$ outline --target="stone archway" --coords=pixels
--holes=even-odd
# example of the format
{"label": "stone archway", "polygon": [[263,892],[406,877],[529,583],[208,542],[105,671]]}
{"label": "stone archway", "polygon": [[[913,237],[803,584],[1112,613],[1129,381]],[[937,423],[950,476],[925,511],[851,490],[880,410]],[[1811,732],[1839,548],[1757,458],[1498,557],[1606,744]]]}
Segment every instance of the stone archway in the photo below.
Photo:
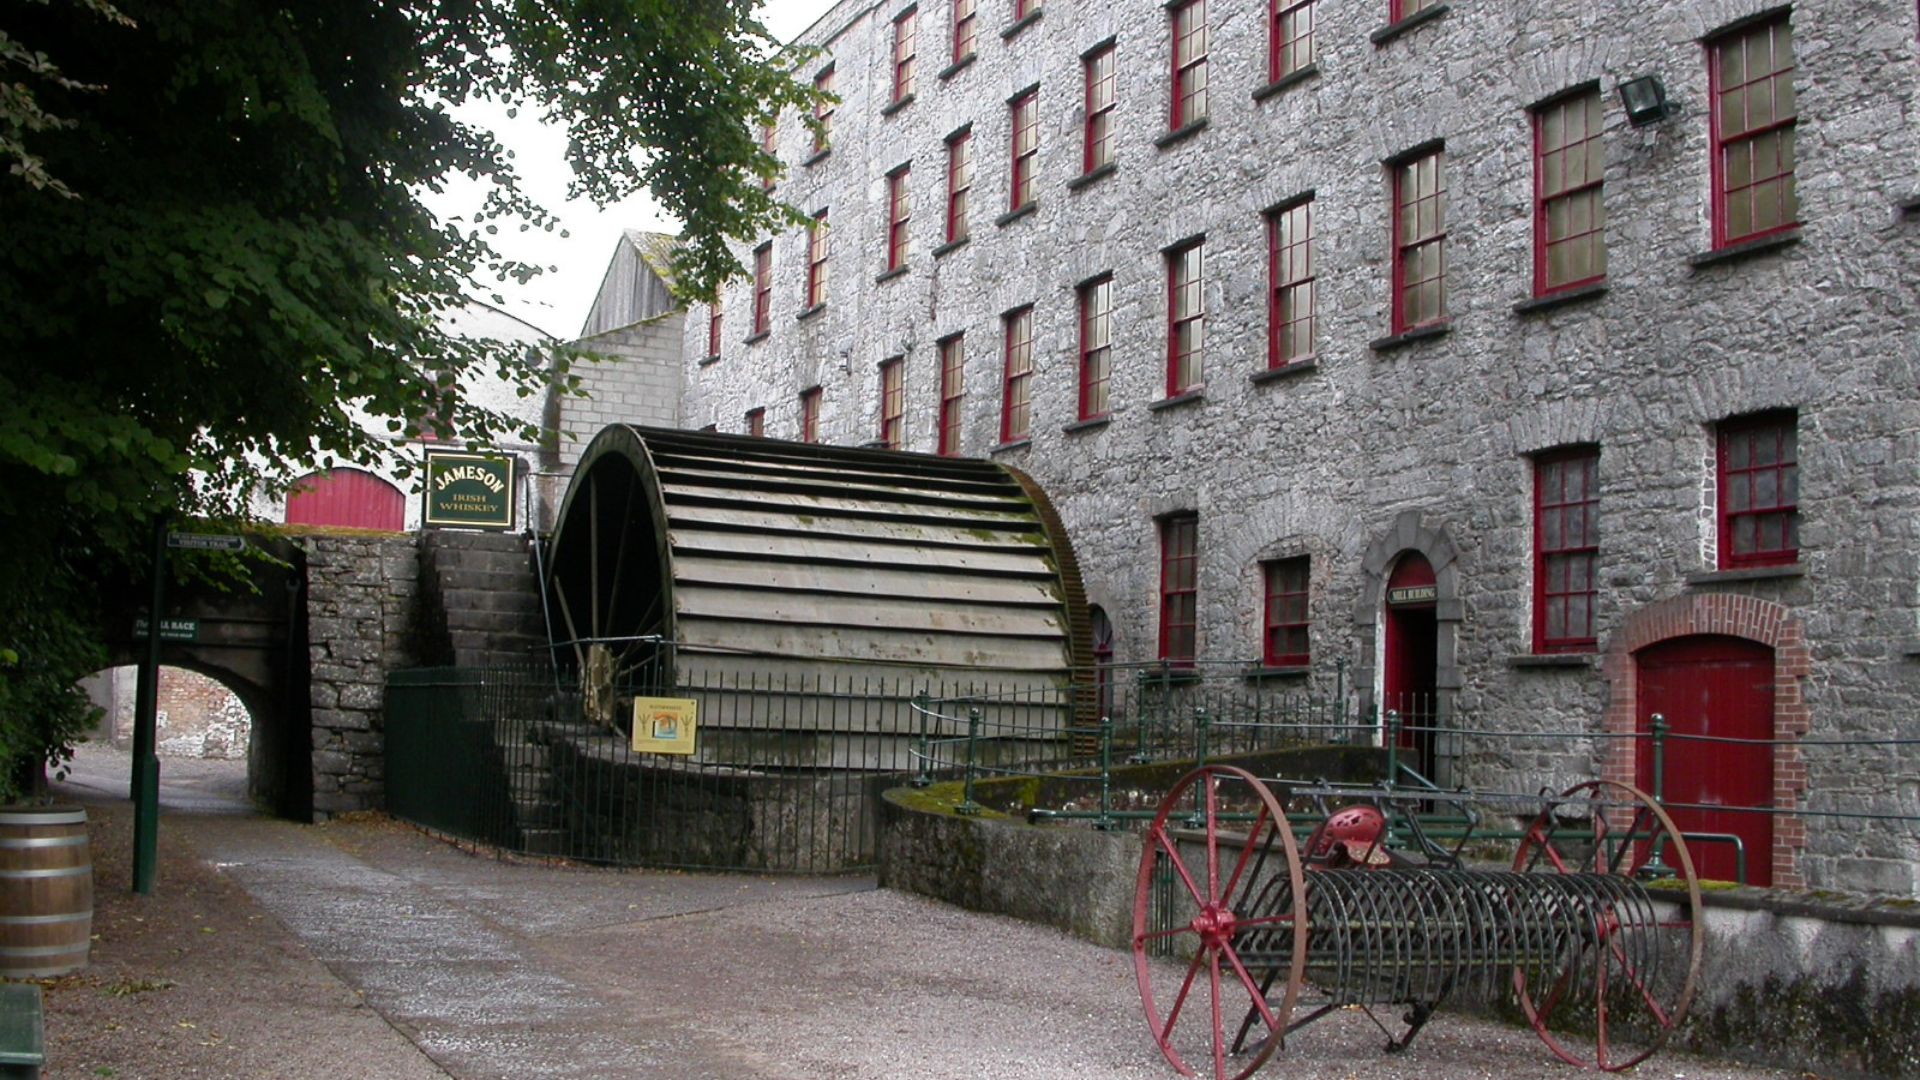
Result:
{"label": "stone archway", "polygon": [[[1368,707],[1383,704],[1388,575],[1411,553],[1425,560],[1432,572],[1432,688],[1435,693],[1431,722],[1445,728],[1453,717],[1453,695],[1463,684],[1457,657],[1458,630],[1465,610],[1459,594],[1458,550],[1443,526],[1424,524],[1418,511],[1401,512],[1391,529],[1376,538],[1363,556],[1361,589],[1353,617],[1361,645],[1354,681]],[[1451,758],[1451,750],[1442,747],[1441,756]],[[1450,783],[1464,778],[1448,776]]]}
{"label": "stone archway", "polygon": [[[1725,594],[1683,595],[1648,605],[1628,615],[1609,641],[1603,660],[1603,673],[1611,685],[1604,727],[1609,736],[1631,736],[1641,729],[1641,698],[1636,654],[1650,647],[1679,639],[1709,636],[1743,639],[1773,651],[1772,726],[1775,739],[1790,740],[1807,735],[1811,717],[1802,693],[1802,682],[1811,669],[1804,625],[1783,605],[1749,596]],[[1770,853],[1764,853],[1773,887],[1793,888],[1806,886],[1799,860],[1806,847],[1805,821],[1798,817],[1784,816],[1774,819]],[[1784,744],[1773,749],[1772,805],[1783,810],[1795,809],[1806,786],[1804,762],[1799,748]],[[1633,785],[1637,778],[1635,738],[1609,738],[1602,752],[1601,776]]]}

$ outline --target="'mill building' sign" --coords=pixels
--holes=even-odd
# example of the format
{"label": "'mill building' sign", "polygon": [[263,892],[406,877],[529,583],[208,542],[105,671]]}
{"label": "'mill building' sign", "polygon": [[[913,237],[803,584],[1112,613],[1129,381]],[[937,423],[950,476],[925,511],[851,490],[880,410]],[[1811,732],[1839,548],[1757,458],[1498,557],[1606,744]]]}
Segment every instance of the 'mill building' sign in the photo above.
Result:
{"label": "'mill building' sign", "polygon": [[426,461],[425,503],[423,517],[424,525],[509,530],[514,526],[515,460],[511,457],[481,453],[428,451]]}

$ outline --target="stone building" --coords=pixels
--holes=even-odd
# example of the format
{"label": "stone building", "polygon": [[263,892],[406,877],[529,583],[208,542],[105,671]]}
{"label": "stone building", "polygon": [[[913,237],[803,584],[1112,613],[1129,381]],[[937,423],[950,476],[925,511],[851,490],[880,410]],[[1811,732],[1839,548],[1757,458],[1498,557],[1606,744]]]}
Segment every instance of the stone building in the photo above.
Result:
{"label": "stone building", "polygon": [[844,0],[799,40],[821,50],[800,72],[838,95],[824,141],[789,114],[765,137],[787,168],[778,192],[822,223],[740,251],[753,277],[685,317],[682,416],[686,426],[995,458],[1034,475],[1064,515],[1117,660],[1190,663],[1211,677],[1329,692],[1336,664],[1366,703],[1446,725],[1587,739],[1465,737],[1422,748],[1422,765],[1451,781],[1535,788],[1597,775],[1649,782],[1643,734],[1658,712],[1682,735],[1787,741],[1783,746],[1675,742],[1667,792],[1673,800],[1799,808],[1804,814],[1695,816],[1689,826],[1741,834],[1758,883],[1920,892],[1920,757],[1910,745],[1920,696],[1920,486],[1920,67],[1914,8],[1880,0],[1531,2],[1130,0]]}

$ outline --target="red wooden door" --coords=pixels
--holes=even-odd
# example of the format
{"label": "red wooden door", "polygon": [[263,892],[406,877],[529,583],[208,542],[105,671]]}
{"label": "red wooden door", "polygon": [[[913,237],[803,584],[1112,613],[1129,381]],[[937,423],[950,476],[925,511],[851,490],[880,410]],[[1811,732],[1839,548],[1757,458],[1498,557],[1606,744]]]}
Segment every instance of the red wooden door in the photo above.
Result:
{"label": "red wooden door", "polygon": [[1437,638],[1435,574],[1427,558],[1411,550],[1401,557],[1387,580],[1383,677],[1384,709],[1398,711],[1404,726],[1398,745],[1412,752],[1410,764],[1428,779],[1435,779],[1434,736],[1430,728],[1437,722]]}
{"label": "red wooden door", "polygon": [[[1730,833],[1742,837],[1747,855],[1748,882],[1757,885],[1771,884],[1772,816],[1733,809],[1770,806],[1773,793],[1772,746],[1690,741],[1679,736],[1700,735],[1731,739],[1772,740],[1774,733],[1774,651],[1766,646],[1733,637],[1702,635],[1671,639],[1637,653],[1638,732],[1649,733],[1651,715],[1662,714],[1669,726],[1664,772],[1664,799],[1682,832]],[[1697,871],[1702,878],[1735,880],[1736,862],[1732,844],[1711,841],[1690,843]],[[1653,792],[1651,740],[1637,741],[1636,775],[1638,786]]]}
{"label": "red wooden door", "polygon": [[288,497],[285,521],[290,524],[327,525],[402,532],[405,520],[405,497],[395,486],[371,474],[357,469],[338,468],[326,473],[316,473],[300,480]]}

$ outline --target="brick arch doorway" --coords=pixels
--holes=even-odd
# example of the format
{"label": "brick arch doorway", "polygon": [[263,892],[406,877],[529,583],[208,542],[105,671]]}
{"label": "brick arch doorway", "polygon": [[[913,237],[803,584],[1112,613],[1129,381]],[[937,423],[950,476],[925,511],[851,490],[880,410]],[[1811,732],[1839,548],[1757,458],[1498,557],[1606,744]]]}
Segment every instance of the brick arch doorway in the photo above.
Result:
{"label": "brick arch doorway", "polygon": [[[1748,884],[1771,885],[1772,819],[1768,814],[1745,812],[1738,808],[1770,806],[1774,782],[1773,751],[1769,743],[1774,737],[1774,650],[1765,644],[1723,635],[1702,634],[1671,638],[1635,653],[1637,693],[1636,728],[1642,736],[1650,733],[1652,716],[1662,715],[1670,731],[1659,786],[1678,827],[1687,833],[1739,836],[1748,856]],[[1702,878],[1736,880],[1738,861],[1732,844],[1703,839],[1692,844],[1694,866]],[[1651,740],[1636,740],[1635,783],[1644,790],[1656,789]]]}

